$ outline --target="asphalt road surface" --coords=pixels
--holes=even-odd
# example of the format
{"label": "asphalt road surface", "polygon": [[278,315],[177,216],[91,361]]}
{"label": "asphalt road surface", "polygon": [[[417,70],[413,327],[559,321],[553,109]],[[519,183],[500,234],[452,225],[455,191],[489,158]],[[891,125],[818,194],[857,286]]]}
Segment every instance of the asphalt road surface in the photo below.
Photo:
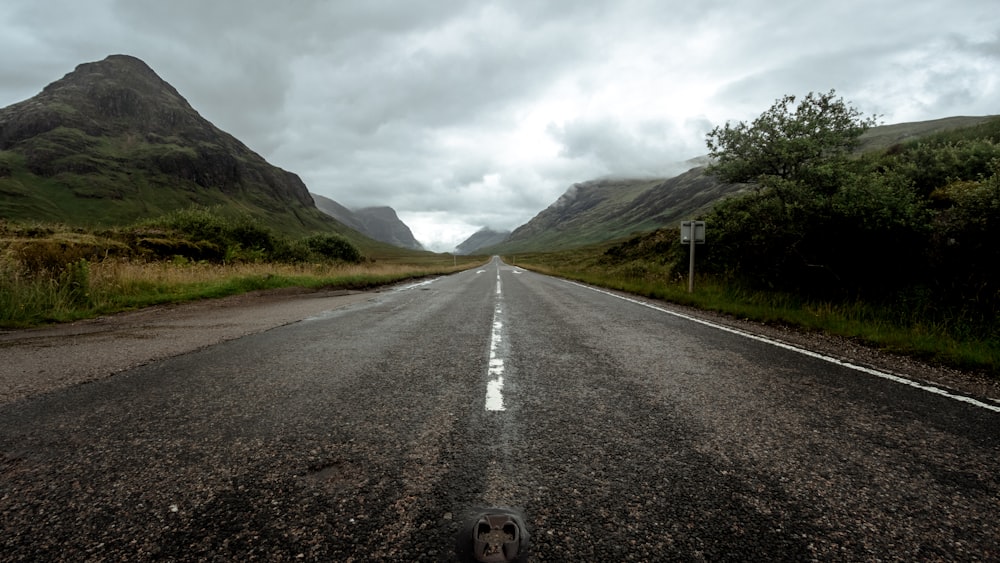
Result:
{"label": "asphalt road surface", "polygon": [[495,262],[483,268],[400,288],[306,320],[130,369],[109,378],[36,395],[0,406],[0,559],[5,561],[268,560],[453,560],[456,536],[471,514],[501,505],[524,513],[533,561],[788,560],[1000,560],[1000,410],[994,404],[917,386],[699,323],[655,307]]}

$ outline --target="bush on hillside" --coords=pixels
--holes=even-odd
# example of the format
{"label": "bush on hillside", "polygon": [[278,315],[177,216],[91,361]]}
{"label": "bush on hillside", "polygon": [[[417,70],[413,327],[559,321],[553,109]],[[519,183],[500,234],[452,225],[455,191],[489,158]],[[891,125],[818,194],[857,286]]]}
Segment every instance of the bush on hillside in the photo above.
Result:
{"label": "bush on hillside", "polygon": [[363,257],[359,249],[348,241],[336,235],[328,234],[317,234],[305,239],[305,243],[312,252],[327,260],[343,261],[354,263],[358,263],[362,261]]}
{"label": "bush on hillside", "polygon": [[173,212],[159,218],[144,222],[142,227],[170,231],[171,237],[149,237],[141,239],[140,244],[163,257],[178,255],[189,259],[230,262],[255,262],[272,261],[292,263],[315,261],[335,261],[360,262],[363,258],[361,251],[347,240],[332,234],[317,234],[301,240],[293,240],[279,235],[258,220],[248,215],[230,217],[222,214],[221,210],[214,208],[194,207]]}

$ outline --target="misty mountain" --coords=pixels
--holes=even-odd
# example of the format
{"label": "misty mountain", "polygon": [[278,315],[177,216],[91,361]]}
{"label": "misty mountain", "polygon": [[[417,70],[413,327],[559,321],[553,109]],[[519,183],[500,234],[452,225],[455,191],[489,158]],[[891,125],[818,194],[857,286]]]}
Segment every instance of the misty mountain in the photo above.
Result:
{"label": "misty mountain", "polygon": [[510,231],[496,231],[488,227],[484,227],[456,246],[455,253],[461,255],[470,255],[481,249],[503,243],[511,233]]}
{"label": "misty mountain", "polygon": [[498,252],[559,250],[621,238],[637,231],[651,230],[689,217],[721,197],[740,190],[743,186],[723,184],[704,174],[704,167],[696,167],[674,178],[634,179],[603,179],[574,184],[555,202],[524,225],[515,229],[507,240],[488,250]]}
{"label": "misty mountain", "polygon": [[0,217],[19,220],[61,222],[73,225],[109,225],[124,224],[193,205],[216,206],[234,213],[250,213],[281,232],[292,233],[335,231],[355,239],[361,236],[317,209],[307,188],[297,175],[274,166],[231,135],[204,119],[175,89],[138,58],[115,54],[101,61],[82,64],[31,98],[0,110]]}
{"label": "misty mountain", "polygon": [[356,230],[376,240],[404,248],[416,250],[423,250],[421,243],[415,239],[410,228],[399,218],[395,210],[390,207],[369,207],[356,210],[352,210],[327,197],[317,194],[311,194],[318,209]]}

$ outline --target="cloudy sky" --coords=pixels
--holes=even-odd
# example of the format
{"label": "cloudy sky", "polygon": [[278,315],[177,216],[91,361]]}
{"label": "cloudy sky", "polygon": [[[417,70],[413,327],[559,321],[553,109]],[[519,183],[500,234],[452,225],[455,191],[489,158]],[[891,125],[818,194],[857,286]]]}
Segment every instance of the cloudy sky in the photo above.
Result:
{"label": "cloudy sky", "polygon": [[300,175],[310,189],[350,207],[392,205],[425,246],[446,251],[482,226],[513,230],[557,199],[571,184],[604,176],[672,175],[682,170],[683,161],[705,153],[705,133],[728,120],[752,120],[782,95],[834,90],[864,113],[894,123],[952,116],[1000,114],[1000,11],[995,0],[585,0],[555,1],[211,0],[3,0],[0,15],[0,108],[30,97],[80,64],[121,52],[141,58],[207,118],[277,165]]}

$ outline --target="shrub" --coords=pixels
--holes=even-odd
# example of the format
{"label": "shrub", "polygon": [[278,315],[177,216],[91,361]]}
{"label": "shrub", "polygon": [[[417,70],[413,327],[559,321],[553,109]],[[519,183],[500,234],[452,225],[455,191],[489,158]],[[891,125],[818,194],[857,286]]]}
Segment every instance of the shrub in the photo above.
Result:
{"label": "shrub", "polygon": [[232,223],[227,232],[228,238],[242,249],[255,251],[268,254],[274,251],[277,238],[271,229],[262,224],[257,220],[248,216],[243,216]]}
{"label": "shrub", "polygon": [[304,239],[296,240],[280,239],[277,244],[272,254],[272,259],[277,262],[296,264],[309,262],[313,259],[313,254]]}
{"label": "shrub", "polygon": [[[224,243],[226,238],[225,234],[228,229],[227,220],[211,208],[203,207],[192,207],[174,211],[145,223],[150,226],[166,228],[183,234],[192,240],[201,240],[213,242],[217,244]],[[227,244],[220,244],[221,247]]]}
{"label": "shrub", "polygon": [[354,263],[358,263],[362,261],[363,257],[359,249],[344,238],[330,234],[317,234],[305,239],[306,246],[314,253],[325,259],[342,261]]}
{"label": "shrub", "polygon": [[178,255],[195,260],[209,260],[215,262],[260,262],[272,259],[281,239],[268,227],[252,216],[243,214],[234,218],[225,216],[218,208],[193,207],[175,211],[142,224],[139,228],[168,230],[171,236],[158,236],[143,239],[143,245],[160,258]]}

